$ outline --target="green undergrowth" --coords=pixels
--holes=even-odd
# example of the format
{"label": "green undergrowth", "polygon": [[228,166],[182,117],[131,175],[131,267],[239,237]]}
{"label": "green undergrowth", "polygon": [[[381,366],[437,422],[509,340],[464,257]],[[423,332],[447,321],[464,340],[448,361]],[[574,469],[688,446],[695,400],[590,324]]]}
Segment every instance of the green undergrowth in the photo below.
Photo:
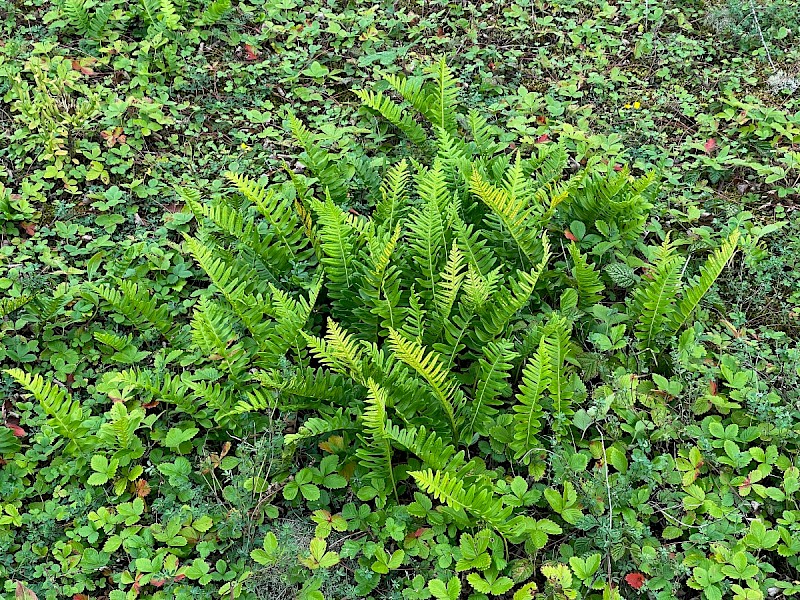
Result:
{"label": "green undergrowth", "polygon": [[800,385],[797,188],[796,22],[784,4],[631,2],[385,3],[245,2],[30,0],[0,15],[0,232],[0,596],[11,598],[558,598],[761,599],[797,593]]}

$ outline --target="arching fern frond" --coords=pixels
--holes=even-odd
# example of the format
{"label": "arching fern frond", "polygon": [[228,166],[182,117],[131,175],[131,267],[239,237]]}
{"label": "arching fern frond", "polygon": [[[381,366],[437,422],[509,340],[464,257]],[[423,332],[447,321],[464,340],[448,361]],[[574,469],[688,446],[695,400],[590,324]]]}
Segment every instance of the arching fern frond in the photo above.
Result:
{"label": "arching fern frond", "polygon": [[543,395],[550,386],[552,378],[551,365],[544,336],[541,337],[537,351],[532,356],[524,368],[519,392],[516,397],[517,403],[513,406],[514,438],[510,445],[515,454],[515,459],[522,460],[526,465],[530,462],[529,453],[539,446],[537,436],[541,430],[541,419],[543,415],[542,404]]}
{"label": "arching fern frond", "polygon": [[112,286],[108,284],[89,285],[91,289],[109,303],[114,310],[127,318],[138,328],[143,331],[147,330],[153,327],[177,347],[182,347],[187,341],[176,326],[167,306],[158,304],[149,291],[152,287],[145,282],[135,283],[128,280],[120,281],[119,286]]}
{"label": "arching fern frond", "polygon": [[514,315],[528,303],[535,287],[546,267],[550,257],[550,250],[547,238],[542,237],[543,256],[540,263],[531,272],[519,271],[516,278],[510,278],[509,287],[504,287],[493,297],[486,310],[481,317],[479,326],[471,333],[478,346],[489,341],[502,334]]}
{"label": "arching fern frond", "polygon": [[200,18],[203,24],[207,26],[213,25],[222,19],[222,18],[229,10],[231,6],[231,0],[213,0],[206,8],[203,12]]}
{"label": "arching fern frond", "polygon": [[456,415],[463,401],[463,395],[438,355],[433,352],[426,353],[425,348],[417,342],[406,339],[395,330],[389,330],[389,345],[395,355],[400,360],[422,376],[429,385],[452,432],[454,441],[458,440],[459,426],[457,422]]}
{"label": "arching fern frond", "polygon": [[498,409],[502,404],[502,399],[511,394],[511,387],[507,381],[514,362],[518,355],[513,349],[513,343],[505,338],[497,341],[491,341],[485,345],[479,359],[474,391],[472,401],[464,405],[467,415],[464,439],[471,438],[473,433],[488,435],[489,430],[494,423],[494,417],[499,413]]}
{"label": "arching fern frond", "polygon": [[324,339],[301,332],[315,357],[327,366],[343,375],[351,377],[363,385],[366,385],[366,380],[363,374],[363,352],[354,336],[343,329],[333,320],[329,318],[327,332]]}
{"label": "arching fern frond", "polygon": [[414,119],[412,115],[406,113],[404,107],[399,104],[381,92],[373,92],[369,90],[356,90],[355,93],[360,99],[364,106],[378,113],[401,131],[415,144],[423,147],[427,141],[427,133]]}
{"label": "arching fern frond", "polygon": [[368,393],[365,402],[365,407],[360,418],[363,434],[359,436],[364,444],[356,450],[356,455],[362,467],[366,469],[369,479],[389,480],[393,492],[396,496],[396,486],[392,466],[392,450],[391,439],[386,431],[391,427],[386,414],[387,392],[370,378],[367,382]]}
{"label": "arching fern frond", "polygon": [[433,430],[428,430],[423,426],[415,428],[402,428],[390,424],[386,432],[387,436],[398,445],[418,457],[422,462],[424,467],[436,470],[447,470],[451,472],[456,472],[466,463],[463,450],[456,452],[456,448],[447,442]]}
{"label": "arching fern frond", "polygon": [[470,182],[470,189],[479,199],[491,209],[495,223],[508,233],[531,264],[536,263],[541,254],[539,240],[540,232],[535,225],[532,219],[533,209],[530,196],[525,193],[521,167],[518,155],[516,164],[507,175],[506,188],[499,188],[486,181],[477,169],[473,170]]}
{"label": "arching fern frond", "polygon": [[407,160],[402,160],[388,170],[380,187],[381,199],[377,204],[372,215],[373,220],[379,224],[386,224],[390,229],[403,220],[409,208],[407,188],[410,177]]}
{"label": "arching fern frond", "polygon": [[50,417],[48,423],[58,435],[71,441],[69,446],[79,450],[91,446],[92,440],[87,436],[89,428],[84,419],[83,410],[79,402],[61,387],[54,383],[45,381],[40,375],[32,375],[18,368],[12,368],[4,371],[37,400],[44,411]]}
{"label": "arching fern frond", "polygon": [[314,417],[307,419],[295,434],[289,434],[284,437],[284,444],[291,449],[302,441],[328,434],[344,430],[355,430],[359,429],[359,425],[349,417],[345,415],[341,408],[337,412],[330,416]]}
{"label": "arching fern frond", "polygon": [[666,333],[673,320],[674,306],[680,287],[682,259],[676,255],[674,245],[667,239],[658,251],[654,264],[649,270],[648,279],[641,282],[634,290],[631,305],[631,311],[636,319],[635,334],[641,348],[655,350],[657,336]]}
{"label": "arching fern frond", "polygon": [[599,274],[595,269],[593,265],[589,264],[585,256],[581,254],[576,244],[573,242],[569,247],[569,252],[573,262],[572,273],[578,293],[579,299],[579,306],[582,308],[588,308],[599,302],[602,298],[601,293],[605,288]]}
{"label": "arching fern frond", "polygon": [[676,333],[680,328],[684,326],[705,295],[717,279],[736,251],[740,235],[738,228],[710,255],[700,270],[699,277],[684,291],[682,299],[677,303],[677,309],[670,325],[672,333]]}
{"label": "arching fern frond", "polygon": [[512,543],[522,540],[536,524],[534,519],[520,515],[512,516],[512,507],[503,505],[502,500],[494,495],[491,489],[479,484],[465,485],[460,478],[448,472],[428,470],[412,471],[410,474],[421,489],[454,510],[463,510],[487,524]]}

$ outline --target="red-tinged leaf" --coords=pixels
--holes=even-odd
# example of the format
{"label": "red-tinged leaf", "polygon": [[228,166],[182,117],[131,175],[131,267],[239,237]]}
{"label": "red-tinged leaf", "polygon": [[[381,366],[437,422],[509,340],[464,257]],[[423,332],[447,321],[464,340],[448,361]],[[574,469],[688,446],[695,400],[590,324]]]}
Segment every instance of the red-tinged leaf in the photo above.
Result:
{"label": "red-tinged leaf", "polygon": [[515,142],[510,142],[509,145],[509,149],[514,150],[512,149],[516,149],[516,145]]}
{"label": "red-tinged leaf", "polygon": [[38,600],[37,595],[33,591],[28,588],[21,582],[18,581],[16,582],[15,597],[16,600]]}
{"label": "red-tinged leaf", "polygon": [[67,387],[71,387],[74,382],[75,382],[75,378],[74,374],[70,373],[71,374],[67,374],[65,384],[66,382]]}
{"label": "red-tinged leaf", "polygon": [[716,381],[713,380],[709,382],[709,394],[713,396],[717,396],[718,385]]}
{"label": "red-tinged leaf", "polygon": [[536,122],[541,125],[544,124],[546,124],[547,118],[546,120],[546,116],[542,115],[538,115],[536,118]]}
{"label": "red-tinged leaf", "polygon": [[81,65],[79,60],[75,59],[74,58],[71,62],[71,66],[73,70],[78,71],[82,70],[81,69]]}
{"label": "red-tinged leaf", "polygon": [[740,496],[744,496],[748,494],[752,485],[751,479],[750,479],[749,474],[742,483],[742,484],[738,486],[738,491]]}
{"label": "red-tinged leaf", "polygon": [[24,232],[26,235],[31,236],[35,235],[36,231],[36,224],[31,222],[22,222],[18,225]]}
{"label": "red-tinged leaf", "polygon": [[17,425],[9,424],[5,424],[12,432],[15,437],[22,438],[26,437],[27,433],[23,428]]}
{"label": "red-tinged leaf", "polygon": [[418,538],[422,536],[428,529],[428,528],[419,527],[416,531],[411,534],[413,538]]}
{"label": "red-tinged leaf", "polygon": [[614,171],[616,171],[618,172],[622,170],[623,166],[619,164],[615,163],[613,167]]}
{"label": "red-tinged leaf", "polygon": [[163,586],[165,583],[165,579],[151,579],[150,584],[154,587],[158,588]]}
{"label": "red-tinged leaf", "polygon": [[182,573],[175,576],[174,579],[175,582],[182,581],[184,578],[185,580],[186,575]]}
{"label": "red-tinged leaf", "polygon": [[143,479],[138,479],[135,485],[136,489],[136,493],[139,498],[143,498],[150,494],[151,489],[147,481]]}
{"label": "red-tinged leaf", "polygon": [[710,154],[717,146],[716,141],[714,138],[710,138],[705,142],[704,147],[704,149],[707,154]]}
{"label": "red-tinged leaf", "polygon": [[549,134],[545,133],[537,137],[536,142],[537,144],[541,143],[545,143],[549,141],[550,141],[550,139]]}
{"label": "red-tinged leaf", "polygon": [[564,236],[569,240],[574,242],[578,241],[577,237],[568,229],[567,228],[564,232]]}
{"label": "red-tinged leaf", "polygon": [[245,56],[246,60],[253,61],[257,59],[259,54],[257,50],[251,45],[246,43],[244,44]]}
{"label": "red-tinged leaf", "polygon": [[632,587],[637,590],[641,588],[644,584],[646,580],[643,574],[636,572],[632,572],[625,576],[625,581]]}
{"label": "red-tinged leaf", "polygon": [[89,600],[89,596],[84,594],[74,594],[73,596],[73,600]]}
{"label": "red-tinged leaf", "polygon": [[139,582],[141,578],[142,574],[141,573],[137,573],[137,574],[131,588],[137,597],[141,589],[141,585]]}

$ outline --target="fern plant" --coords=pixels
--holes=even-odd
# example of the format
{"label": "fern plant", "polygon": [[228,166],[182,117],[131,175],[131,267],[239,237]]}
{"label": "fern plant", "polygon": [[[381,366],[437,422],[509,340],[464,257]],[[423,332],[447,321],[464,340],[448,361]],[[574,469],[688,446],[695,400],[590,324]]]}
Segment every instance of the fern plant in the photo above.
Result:
{"label": "fern plant", "polygon": [[[123,316],[130,327],[153,331],[169,346],[152,351],[152,364],[108,374],[99,388],[128,405],[101,434],[108,443],[134,448],[139,405],[157,400],[218,423],[212,435],[236,435],[281,411],[300,415],[299,429],[285,437],[287,455],[335,434],[343,439],[342,458],[354,466],[353,486],[368,486],[377,503],[402,502],[406,488],[413,484],[441,501],[453,521],[465,526],[489,526],[513,543],[533,540],[539,549],[558,528],[500,500],[494,486],[501,474],[482,459],[487,447],[541,475],[541,452],[576,433],[573,417],[594,383],[585,333],[598,313],[617,314],[620,337],[629,328],[644,365],[664,366],[659,357],[691,316],[736,249],[736,233],[710,256],[690,283],[682,284],[685,261],[669,240],[634,264],[651,264],[640,274],[623,261],[645,245],[641,237],[655,187],[653,175],[637,177],[596,164],[568,176],[566,153],[560,147],[541,148],[532,156],[505,154],[499,130],[475,113],[458,109],[456,80],[442,60],[423,78],[387,77],[395,96],[358,92],[368,108],[384,116],[421,147],[420,160],[400,160],[363,194],[377,200],[371,215],[354,214],[343,206],[354,193],[352,183],[373,181],[374,174],[340,161],[295,117],[288,118],[311,178],[290,173],[293,185],[275,185],[240,174],[227,174],[231,194],[205,203],[197,190],[177,190],[198,225],[182,242],[209,284],[198,296],[189,324],[173,323],[171,308],[150,297],[147,282],[110,282],[86,286],[86,297]],[[52,406],[52,389],[17,372],[15,377]],[[566,246],[563,231],[579,220],[586,233]],[[98,339],[119,351],[130,339],[105,334]],[[620,365],[618,355],[610,351],[599,358]],[[75,407],[68,403],[70,419],[79,420]]]}

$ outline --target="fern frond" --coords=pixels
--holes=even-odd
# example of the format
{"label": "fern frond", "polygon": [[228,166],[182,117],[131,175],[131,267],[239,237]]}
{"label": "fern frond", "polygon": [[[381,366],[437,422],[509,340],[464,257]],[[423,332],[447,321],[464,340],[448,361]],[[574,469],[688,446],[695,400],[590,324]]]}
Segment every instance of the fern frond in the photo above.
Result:
{"label": "fern frond", "polygon": [[498,128],[491,126],[483,115],[479,112],[475,110],[470,110],[467,119],[467,125],[478,153],[483,157],[487,159],[495,155],[501,149],[495,137]]}
{"label": "fern frond", "polygon": [[510,279],[510,287],[504,287],[494,296],[487,309],[481,317],[479,326],[471,333],[478,347],[483,344],[495,338],[503,332],[515,314],[528,303],[539,279],[546,268],[550,255],[549,244],[546,237],[542,237],[543,255],[540,264],[530,272],[518,271],[516,278]]}
{"label": "fern frond", "polygon": [[641,347],[655,350],[655,342],[658,335],[667,332],[669,326],[673,321],[675,309],[675,301],[680,288],[682,258],[675,255],[674,247],[667,239],[660,249],[655,262],[650,270],[649,281],[644,281],[634,290],[631,311],[637,318],[635,333]]}
{"label": "fern frond", "polygon": [[502,500],[496,497],[490,488],[477,484],[467,485],[456,475],[447,472],[427,470],[409,472],[421,489],[454,510],[463,510],[487,524],[512,543],[522,540],[536,523],[534,519],[520,515],[512,517],[512,507],[503,505]]}
{"label": "fern frond", "polygon": [[385,434],[396,444],[410,452],[419,458],[425,467],[437,470],[447,470],[451,472],[456,472],[466,463],[464,450],[456,452],[455,447],[444,440],[433,430],[428,431],[424,426],[413,428],[401,428],[390,423]]}
{"label": "fern frond", "polygon": [[360,99],[364,106],[378,113],[384,118],[391,123],[415,144],[419,146],[424,146],[427,141],[427,133],[414,119],[411,115],[405,113],[404,107],[399,104],[381,92],[373,92],[369,90],[356,90],[355,93]]}
{"label": "fern frond", "polygon": [[549,400],[550,407],[556,420],[554,426],[558,433],[562,419],[573,414],[571,407],[571,400],[574,394],[574,389],[570,376],[570,366],[567,360],[573,355],[570,323],[566,318],[555,315],[545,326],[542,341],[546,352],[550,375],[548,384]]}
{"label": "fern frond", "polygon": [[417,77],[405,77],[395,74],[389,74],[384,77],[390,86],[395,90],[423,116],[430,122],[434,122],[436,116],[431,108],[427,91],[424,84],[424,79]]}
{"label": "fern frond", "polygon": [[370,479],[389,480],[394,494],[397,495],[392,466],[392,450],[391,441],[387,431],[391,424],[388,420],[386,412],[387,392],[370,378],[367,382],[368,393],[365,402],[365,407],[361,417],[362,430],[365,435],[359,436],[365,445],[357,449],[356,454],[360,463],[366,470]]}
{"label": "fern frond", "polygon": [[124,351],[132,342],[132,336],[128,335],[122,336],[106,331],[94,332],[94,339],[118,352]]}
{"label": "fern frond", "polygon": [[601,301],[602,298],[601,293],[605,287],[593,265],[589,264],[585,256],[581,254],[576,244],[573,242],[569,247],[569,251],[573,261],[572,273],[575,280],[579,298],[579,306],[582,308],[587,308]]}
{"label": "fern frond", "polygon": [[486,181],[477,169],[473,170],[470,182],[470,190],[485,204],[492,210],[496,223],[508,232],[520,250],[530,262],[535,264],[541,255],[539,239],[540,232],[532,221],[533,207],[521,179],[522,172],[518,154],[516,164],[507,175],[506,188],[499,188]]}
{"label": "fern frond", "polygon": [[347,200],[348,192],[344,177],[338,166],[338,161],[331,158],[330,154],[317,143],[315,137],[295,115],[290,113],[288,117],[292,133],[305,151],[301,156],[302,161],[319,181],[324,190],[330,195],[331,199],[337,203],[342,203]]}
{"label": "fern frond", "polygon": [[396,357],[423,377],[430,387],[452,431],[453,440],[458,440],[458,424],[456,418],[456,413],[460,408],[463,398],[456,382],[452,380],[450,374],[443,364],[441,359],[435,352],[426,352],[424,347],[418,343],[407,339],[394,330],[389,330],[389,345]]}
{"label": "fern frond", "polygon": [[488,435],[489,428],[494,424],[494,418],[498,413],[498,407],[502,405],[502,398],[508,396],[511,392],[511,388],[507,381],[515,359],[519,356],[513,349],[513,343],[506,339],[491,341],[483,348],[482,354],[479,360],[474,392],[472,401],[465,405],[465,411],[469,414],[464,439],[471,438],[473,433]]}
{"label": "fern frond", "polygon": [[351,377],[366,386],[366,380],[363,374],[363,353],[355,337],[339,326],[336,322],[329,318],[327,332],[324,339],[302,332],[312,353],[322,363],[343,375]]}
{"label": "fern frond", "polygon": [[541,430],[541,419],[543,414],[542,401],[543,396],[550,386],[552,378],[551,365],[544,335],[540,340],[538,348],[524,368],[519,392],[516,397],[517,403],[513,406],[514,438],[510,445],[515,454],[515,459],[522,459],[526,464],[530,462],[529,453],[539,445],[537,436]]}
{"label": "fern frond", "polygon": [[231,6],[231,0],[213,0],[205,9],[201,16],[201,20],[204,25],[209,26],[213,25],[216,23],[227,13]]}
{"label": "fern frond", "polygon": [[432,300],[437,297],[436,279],[446,252],[443,217],[435,197],[429,197],[425,203],[410,214],[408,226],[408,249],[412,263],[416,265],[418,275],[415,279],[419,289],[419,295],[428,300]]}
{"label": "fern frond", "polygon": [[682,299],[678,302],[674,317],[670,327],[673,334],[680,330],[686,323],[702,299],[720,275],[736,251],[740,235],[738,228],[712,253],[701,268],[698,278],[684,291]]}
{"label": "fern frond", "polygon": [[377,232],[367,243],[368,252],[364,262],[366,263],[360,294],[365,304],[357,313],[363,325],[375,329],[377,336],[384,337],[388,334],[388,329],[398,327],[403,315],[403,310],[398,307],[401,298],[400,283],[401,272],[391,261],[401,235],[401,229],[398,223],[391,235],[381,226]]}
{"label": "fern frond", "polygon": [[226,178],[233,183],[239,193],[250,202],[254,204],[260,213],[268,222],[276,243],[272,245],[271,240],[266,240],[269,245],[269,253],[264,252],[260,253],[265,260],[272,264],[276,263],[281,270],[291,263],[305,260],[309,257],[308,245],[304,230],[302,215],[293,209],[293,204],[291,199],[273,189],[268,189],[259,182],[240,174],[226,172]]}
{"label": "fern frond", "polygon": [[141,285],[124,279],[116,288],[106,284],[90,285],[90,288],[110,304],[113,309],[127,318],[139,329],[143,331],[153,327],[177,347],[183,347],[186,341],[176,326],[167,306],[158,304],[148,291],[153,288],[144,281]]}
{"label": "fern frond", "polygon": [[193,413],[196,408],[190,401],[191,391],[189,386],[180,376],[165,372],[157,372],[153,370],[143,370],[134,368],[115,373],[111,378],[111,382],[120,388],[123,396],[122,400],[129,400],[131,392],[137,392],[136,397],[140,400],[147,400],[151,398],[172,403],[182,409],[190,407]]}
{"label": "fern frond", "polygon": [[465,276],[464,267],[464,258],[456,242],[454,241],[444,269],[440,275],[439,280],[438,292],[434,298],[436,312],[429,335],[434,339],[438,337],[440,331],[444,328],[450,317],[451,311]]}
{"label": "fern frond", "polygon": [[325,202],[313,200],[312,207],[317,216],[318,232],[322,254],[320,261],[325,268],[325,274],[328,281],[327,288],[331,297],[339,301],[352,293],[352,287],[355,274],[352,263],[354,258],[357,240],[344,212],[333,203],[332,199],[328,197]]}
{"label": "fern frond", "polygon": [[203,354],[210,360],[219,362],[229,376],[238,380],[246,370],[249,364],[250,355],[241,342],[240,337],[231,326],[229,314],[222,310],[218,304],[202,297],[195,310],[191,325],[194,342]]}
{"label": "fern frond", "polygon": [[380,187],[381,199],[377,204],[372,215],[373,220],[379,224],[386,224],[390,229],[403,220],[409,208],[407,191],[407,187],[410,177],[407,160],[402,160],[388,170]]}
{"label": "fern frond", "polygon": [[89,428],[84,421],[83,410],[79,402],[61,387],[51,382],[47,382],[39,375],[32,375],[18,368],[6,369],[5,373],[11,377],[38,401],[43,410],[50,418],[48,423],[58,435],[69,440],[72,446],[79,450],[91,445],[91,439],[87,438]]}
{"label": "fern frond", "polygon": [[340,409],[331,416],[319,417],[312,417],[306,420],[296,433],[284,436],[284,441],[285,445],[291,448],[303,441],[308,439],[344,430],[354,430],[359,429],[358,424],[353,421]]}
{"label": "fern frond", "polygon": [[65,0],[62,10],[70,23],[79,33],[84,34],[88,32],[91,23],[87,7],[87,0]]}
{"label": "fern frond", "polygon": [[232,310],[253,335],[258,338],[263,312],[260,308],[265,302],[249,293],[258,280],[253,270],[241,264],[229,259],[216,248],[194,237],[184,235],[186,247],[197,263],[206,273],[213,284],[221,293],[230,306]]}
{"label": "fern frond", "polygon": [[14,298],[8,297],[0,299],[0,320],[24,306],[33,299],[33,296],[28,295],[25,295]]}
{"label": "fern frond", "polygon": [[456,133],[456,112],[458,96],[458,83],[443,56],[431,70],[435,78],[433,89],[430,98],[430,112],[433,125],[439,127],[452,134]]}
{"label": "fern frond", "polygon": [[180,18],[174,5],[172,0],[159,0],[159,12],[158,19],[167,29],[175,31],[181,28],[180,23]]}

